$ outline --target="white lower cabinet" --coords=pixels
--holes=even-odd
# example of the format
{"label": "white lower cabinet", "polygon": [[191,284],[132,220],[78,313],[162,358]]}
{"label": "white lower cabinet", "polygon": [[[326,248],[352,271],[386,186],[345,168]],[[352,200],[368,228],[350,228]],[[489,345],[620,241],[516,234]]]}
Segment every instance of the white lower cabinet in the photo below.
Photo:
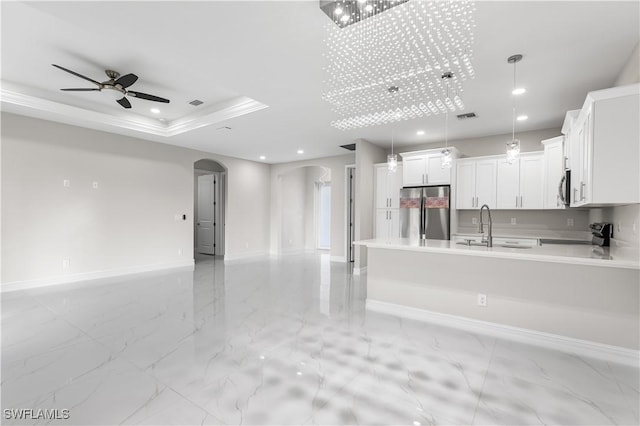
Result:
{"label": "white lower cabinet", "polygon": [[521,154],[519,160],[509,164],[504,160],[498,161],[497,172],[497,209],[543,209],[543,153],[539,152],[534,153],[525,153]]}
{"label": "white lower cabinet", "polygon": [[375,238],[397,238],[400,236],[399,209],[376,209],[376,231]]}

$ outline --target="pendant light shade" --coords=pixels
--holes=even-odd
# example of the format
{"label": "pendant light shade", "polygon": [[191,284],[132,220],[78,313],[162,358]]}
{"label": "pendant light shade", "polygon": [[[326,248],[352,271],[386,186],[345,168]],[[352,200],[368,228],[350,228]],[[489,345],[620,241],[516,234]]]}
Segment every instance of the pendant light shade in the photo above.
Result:
{"label": "pendant light shade", "polygon": [[394,132],[392,128],[392,130],[391,153],[387,155],[387,162],[388,172],[391,173],[395,173],[397,170],[397,155],[393,153],[394,143]]}
{"label": "pendant light shade", "polygon": [[[520,141],[515,138],[515,128],[516,116],[515,99],[512,98],[512,137],[511,141],[507,142],[506,147],[506,159],[507,163],[511,164],[518,160],[520,152]],[[508,63],[513,64],[513,85],[512,94],[517,94],[516,81],[516,63],[522,60],[523,56],[521,54],[517,54],[509,57],[507,60]]]}

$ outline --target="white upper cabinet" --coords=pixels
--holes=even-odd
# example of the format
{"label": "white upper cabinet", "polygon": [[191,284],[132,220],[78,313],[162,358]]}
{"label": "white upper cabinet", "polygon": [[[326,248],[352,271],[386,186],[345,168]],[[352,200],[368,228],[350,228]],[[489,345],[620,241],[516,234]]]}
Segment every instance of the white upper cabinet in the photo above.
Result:
{"label": "white upper cabinet", "polygon": [[398,164],[397,172],[389,173],[386,163],[374,165],[376,178],[375,185],[375,204],[376,208],[375,217],[375,238],[386,238],[399,237],[399,193],[402,186],[402,165]]}
{"label": "white upper cabinet", "polygon": [[[407,187],[412,186],[437,185],[449,185],[451,182],[451,168],[442,168],[442,149],[437,150],[423,151],[404,153],[401,154],[403,161],[403,186]],[[454,159],[458,153],[455,149],[451,147]]]}
{"label": "white upper cabinet", "polygon": [[543,192],[543,209],[560,209],[564,208],[564,203],[560,202],[559,187],[561,180],[565,174],[565,155],[564,144],[565,138],[562,136],[542,141],[544,148],[544,175],[543,179],[544,183]]}
{"label": "white upper cabinet", "polygon": [[539,152],[533,153],[521,153],[519,159],[511,164],[507,163],[505,159],[499,159],[497,169],[497,198],[496,209],[543,209],[543,153]]}
{"label": "white upper cabinet", "polygon": [[456,209],[474,209],[486,204],[492,209],[496,207],[496,188],[497,158],[492,157],[490,158],[478,158],[462,159],[457,161],[456,196]]}
{"label": "white upper cabinet", "polygon": [[399,164],[395,173],[389,173],[386,163],[375,165],[376,180],[375,185],[375,204],[376,208],[399,208],[399,192],[402,187],[402,171],[403,167]]}
{"label": "white upper cabinet", "polygon": [[640,133],[639,129],[640,105],[640,85],[634,84],[589,93],[579,114],[570,131],[573,147],[570,151],[571,179],[571,206],[602,206],[640,203],[640,168],[637,163],[640,153]]}

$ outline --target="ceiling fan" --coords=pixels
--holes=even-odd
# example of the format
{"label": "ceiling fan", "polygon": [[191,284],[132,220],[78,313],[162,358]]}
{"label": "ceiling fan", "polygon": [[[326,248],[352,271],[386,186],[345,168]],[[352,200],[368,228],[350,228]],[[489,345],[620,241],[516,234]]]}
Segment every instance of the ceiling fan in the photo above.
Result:
{"label": "ceiling fan", "polygon": [[133,91],[126,89],[137,81],[138,77],[134,74],[128,74],[121,76],[118,72],[111,70],[104,71],[109,78],[109,80],[103,82],[99,82],[90,78],[58,65],[52,64],[55,67],[81,78],[91,82],[98,86],[98,88],[72,88],[60,89],[63,91],[101,91],[105,90],[112,95],[118,104],[127,109],[131,108],[131,104],[126,96],[159,102],[168,103],[171,102],[167,99],[152,95]]}

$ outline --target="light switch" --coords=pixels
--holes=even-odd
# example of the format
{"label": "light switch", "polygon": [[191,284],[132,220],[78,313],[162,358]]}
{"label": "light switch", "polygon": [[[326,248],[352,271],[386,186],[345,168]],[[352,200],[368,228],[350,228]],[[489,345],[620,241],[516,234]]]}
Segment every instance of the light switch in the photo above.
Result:
{"label": "light switch", "polygon": [[516,222],[516,218],[512,217],[511,220],[511,225],[516,225],[517,221]]}

